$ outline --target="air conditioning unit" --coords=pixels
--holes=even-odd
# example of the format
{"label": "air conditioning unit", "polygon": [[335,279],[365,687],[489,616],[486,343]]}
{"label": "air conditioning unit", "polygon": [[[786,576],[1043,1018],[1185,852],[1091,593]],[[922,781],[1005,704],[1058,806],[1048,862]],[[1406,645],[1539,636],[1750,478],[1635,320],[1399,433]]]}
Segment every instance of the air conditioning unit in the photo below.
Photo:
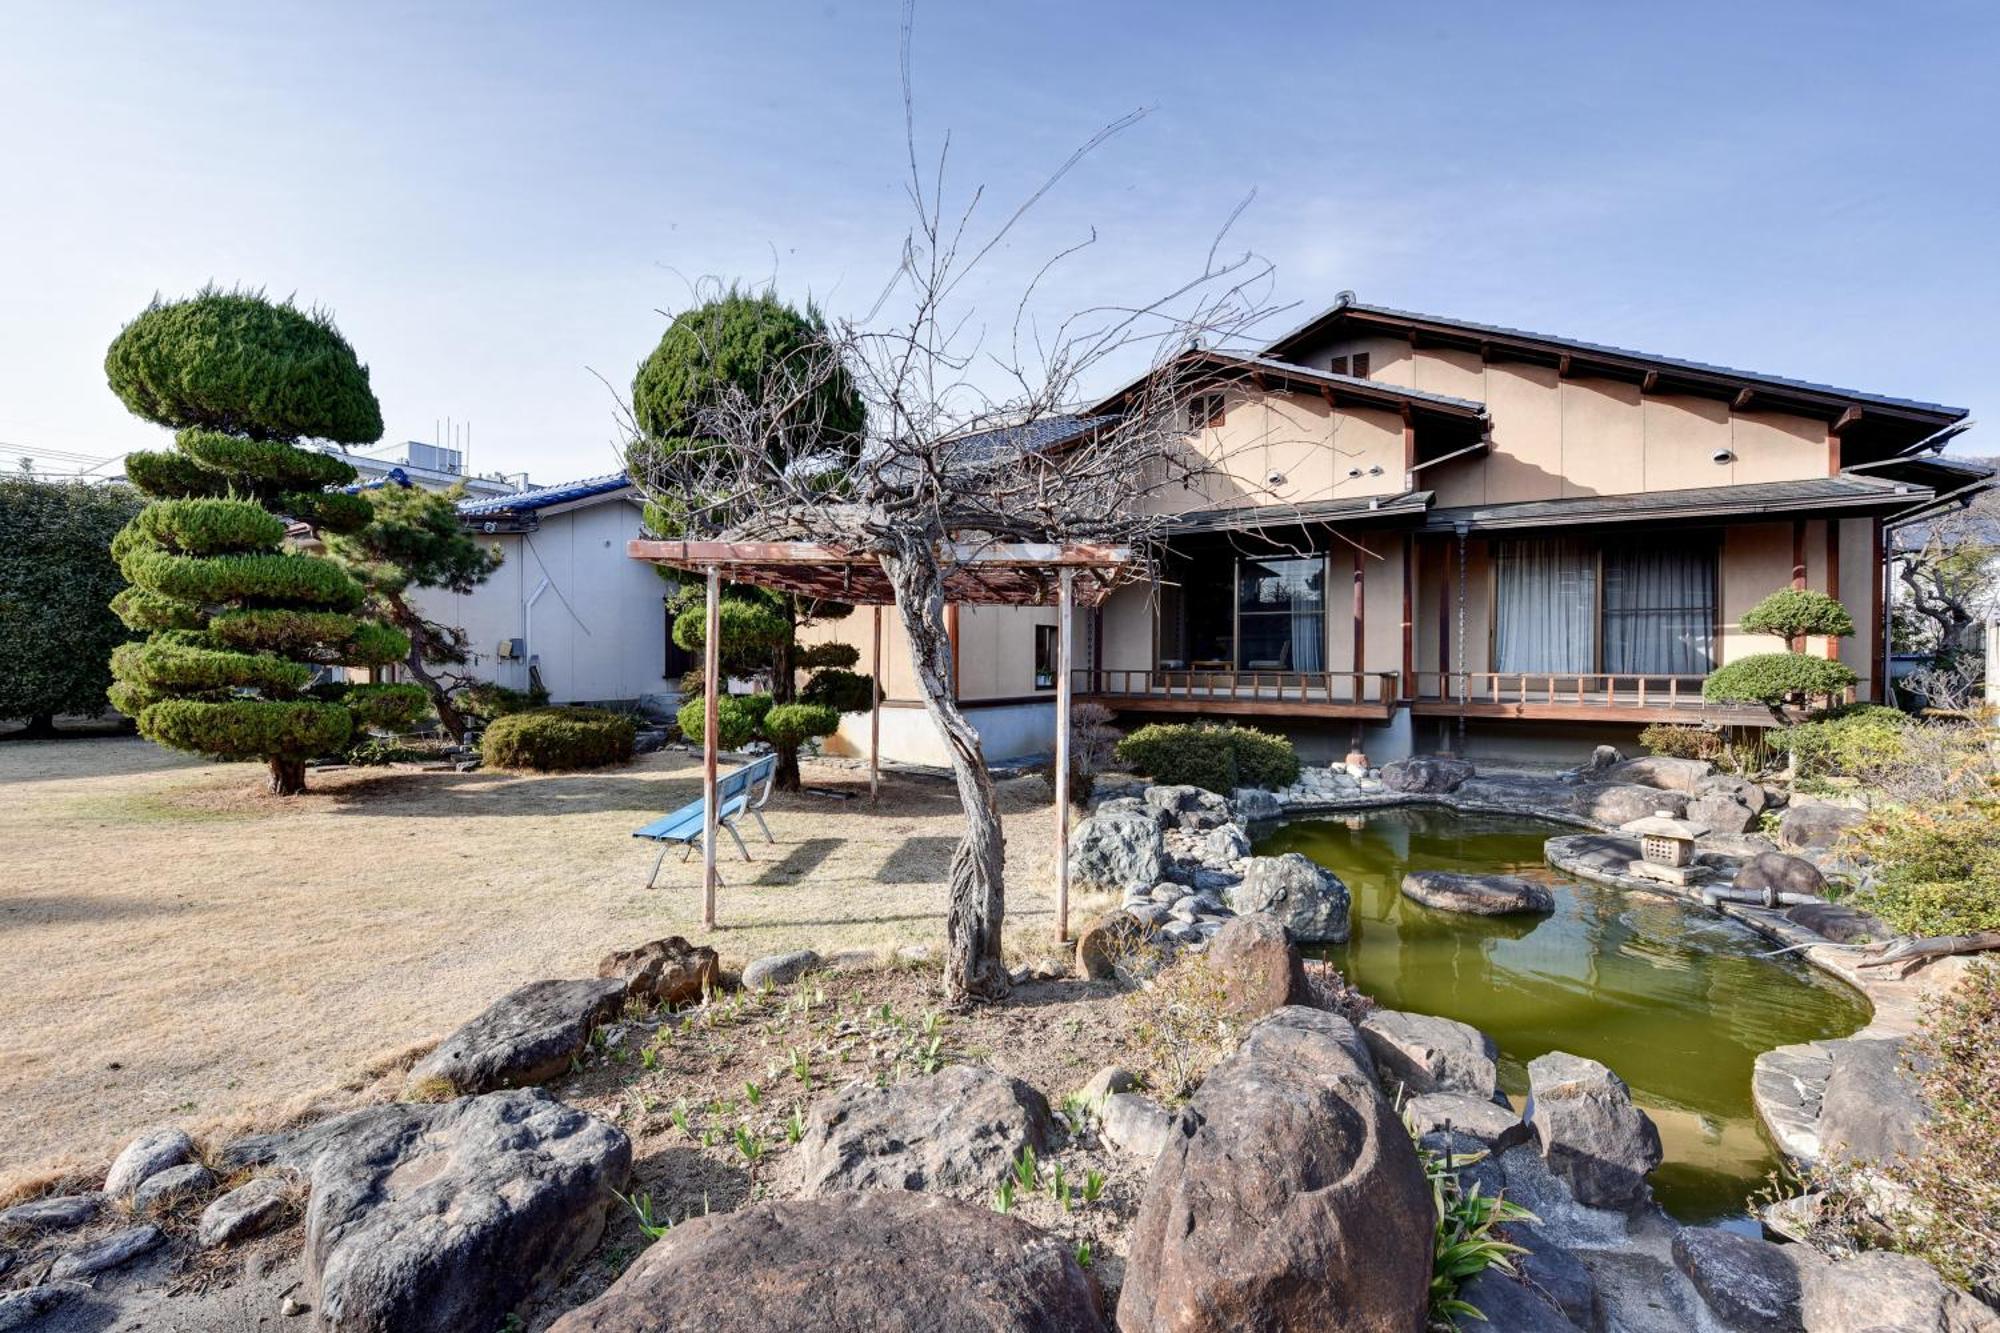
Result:
{"label": "air conditioning unit", "polygon": [[518,660],[525,655],[525,642],[523,638],[516,637],[500,641],[497,651],[498,658],[505,660]]}

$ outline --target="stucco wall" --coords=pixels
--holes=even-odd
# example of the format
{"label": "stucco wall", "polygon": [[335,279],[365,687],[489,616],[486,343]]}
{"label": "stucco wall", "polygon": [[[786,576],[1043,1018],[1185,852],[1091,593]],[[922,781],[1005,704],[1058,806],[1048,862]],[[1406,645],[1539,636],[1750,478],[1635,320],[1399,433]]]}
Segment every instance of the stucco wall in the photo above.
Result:
{"label": "stucco wall", "polygon": [[1190,510],[1265,504],[1297,504],[1402,493],[1404,486],[1403,427],[1399,413],[1342,402],[1331,408],[1321,396],[1233,386],[1224,393],[1225,409],[1221,423],[1195,431],[1189,440],[1211,469],[1188,485],[1170,485],[1154,490],[1153,503],[1158,512],[1178,513]]}

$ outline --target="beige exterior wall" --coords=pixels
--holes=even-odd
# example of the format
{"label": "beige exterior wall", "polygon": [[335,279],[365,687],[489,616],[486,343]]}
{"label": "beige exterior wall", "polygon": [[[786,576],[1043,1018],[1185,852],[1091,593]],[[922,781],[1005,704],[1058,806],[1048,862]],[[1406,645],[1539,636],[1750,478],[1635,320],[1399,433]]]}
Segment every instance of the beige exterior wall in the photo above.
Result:
{"label": "beige exterior wall", "polygon": [[[1055,625],[1059,617],[1054,607],[999,607],[969,606],[958,608],[958,667],[960,698],[966,702],[1027,699],[1041,694],[1053,698],[1054,690],[1037,691],[1034,684],[1034,625]],[[895,702],[919,701],[906,637],[894,608],[883,608],[883,663],[884,699]],[[860,607],[847,619],[815,625],[799,635],[802,643],[837,642],[852,644],[861,654],[857,670],[867,673],[871,661],[872,608]],[[1081,658],[1082,640],[1078,635],[1076,650]]]}
{"label": "beige exterior wall", "polygon": [[1492,421],[1492,453],[1429,472],[1423,484],[1437,491],[1439,506],[1486,504],[1812,478],[1829,475],[1828,429],[1824,421],[1749,407],[1739,412],[1724,400],[1672,394],[1642,394],[1636,384],[1586,377],[1562,379],[1554,367],[1510,361],[1483,362],[1476,351],[1409,346],[1402,340],[1359,338],[1330,343],[1299,358],[1302,364],[1324,367],[1335,355],[1369,352],[1372,379],[1485,403]]}
{"label": "beige exterior wall", "polygon": [[1208,463],[1210,471],[1189,485],[1165,488],[1157,494],[1157,510],[1170,513],[1213,508],[1310,502],[1398,494],[1405,490],[1403,428],[1399,413],[1345,404],[1333,408],[1320,396],[1236,387],[1228,391],[1221,423],[1195,432],[1190,443]]}

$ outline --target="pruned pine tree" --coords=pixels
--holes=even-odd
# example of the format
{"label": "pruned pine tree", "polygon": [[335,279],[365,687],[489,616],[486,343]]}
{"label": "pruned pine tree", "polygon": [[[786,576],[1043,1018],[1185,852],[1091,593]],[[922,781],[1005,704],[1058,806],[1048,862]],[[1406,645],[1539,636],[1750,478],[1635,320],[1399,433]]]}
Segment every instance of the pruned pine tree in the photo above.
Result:
{"label": "pruned pine tree", "polygon": [[364,614],[365,588],[332,560],[287,549],[288,519],[325,533],[354,531],[370,520],[368,501],[337,489],[355,479],[353,467],[333,455],[298,447],[301,438],[357,445],[379,439],[383,423],[366,371],[327,315],[269,301],[257,292],[209,290],[183,301],[155,301],[117,335],[105,359],[110,387],[135,414],[176,431],[173,450],[130,454],[126,476],[152,501],[113,539],[112,552],[130,586],[112,602],[125,624],[150,636],[113,652],[110,700],[157,743],[219,759],[267,761],[272,794],[303,792],[307,759],[342,751],[357,727],[406,725],[425,704],[422,689],[406,685],[314,685],[318,666],[374,667],[402,660],[411,649],[404,634]]}
{"label": "pruned pine tree", "polygon": [[[920,170],[912,131],[908,188],[916,217],[877,321],[868,327],[836,322],[769,359],[755,386],[723,385],[695,411],[699,447],[635,458],[634,478],[689,538],[821,542],[876,557],[892,586],[919,693],[948,750],[967,828],[951,864],[945,987],[952,1002],[1003,996],[1009,986],[1000,943],[1005,904],[1003,832],[979,737],[955,699],[946,612],[948,582],[976,553],[996,543],[1104,543],[1154,552],[1183,491],[1219,461],[1192,446],[1188,402],[1198,382],[1183,371],[1199,348],[1233,345],[1269,312],[1259,302],[1271,269],[1251,254],[1219,259],[1219,237],[1196,272],[1156,299],[1133,305],[1096,307],[1035,327],[1035,289],[1089,240],[1050,261],[996,320],[972,306],[973,280],[1031,207],[1080,160],[1134,117],[1102,130],[1014,212],[987,230],[974,203],[949,213],[943,200],[943,154],[934,177]],[[852,383],[866,407],[866,434],[857,449],[828,448],[830,386]],[[1076,416],[1090,380],[1138,375],[1116,407],[1086,421]]]}

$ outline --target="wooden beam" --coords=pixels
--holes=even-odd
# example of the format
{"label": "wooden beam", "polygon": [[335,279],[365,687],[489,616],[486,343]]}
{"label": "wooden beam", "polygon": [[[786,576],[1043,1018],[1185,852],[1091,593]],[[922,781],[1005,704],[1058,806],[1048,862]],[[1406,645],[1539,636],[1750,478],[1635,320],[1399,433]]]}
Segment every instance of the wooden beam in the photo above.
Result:
{"label": "wooden beam", "polygon": [[1415,637],[1415,557],[1416,547],[1413,534],[1406,532],[1403,538],[1402,557],[1403,563],[1402,612],[1402,675],[1399,694],[1404,700],[1415,696],[1415,662],[1416,658]]}
{"label": "wooden beam", "polygon": [[1406,404],[1401,409],[1403,445],[1403,468],[1405,476],[1404,483],[1407,488],[1411,484],[1410,479],[1416,469],[1417,455],[1416,429],[1414,423],[1414,412],[1410,405]]}
{"label": "wooden beam", "polygon": [[1320,386],[1320,393],[1330,410],[1337,406],[1335,393],[1332,386]]}
{"label": "wooden beam", "polygon": [[1827,475],[1831,477],[1839,474],[1842,462],[1842,443],[1839,434],[1829,428],[1826,438],[1827,450]]}
{"label": "wooden beam", "polygon": [[881,656],[882,644],[882,606],[872,607],[872,641],[870,662],[871,700],[869,755],[869,787],[871,805],[879,802],[880,717],[883,692]]}
{"label": "wooden beam", "polygon": [[1884,521],[1878,517],[1871,519],[1872,536],[1871,541],[1871,665],[1870,698],[1877,703],[1887,703],[1888,652],[1887,637],[1884,631],[1886,586],[1889,575],[1886,557]]}
{"label": "wooden beam", "polygon": [[1794,589],[1806,589],[1806,520],[1798,519],[1793,522],[1793,555],[1791,585]]}
{"label": "wooden beam", "polygon": [[1070,812],[1070,765],[1073,647],[1073,593],[1074,569],[1064,569],[1061,573],[1058,607],[1057,688],[1054,784],[1056,815],[1056,939],[1059,944],[1067,942],[1070,880],[1067,852]]}
{"label": "wooden beam", "polygon": [[1364,670],[1365,637],[1365,566],[1364,551],[1357,545],[1354,551],[1354,569],[1352,587],[1352,609],[1353,629],[1351,670],[1357,672]]}
{"label": "wooden beam", "polygon": [[1570,353],[1563,353],[1558,357],[1557,366],[1559,378],[1566,379],[1570,377],[1572,371],[1573,359]]}
{"label": "wooden beam", "polygon": [[[633,538],[627,542],[627,557],[695,566],[772,565],[853,566],[879,568],[879,556],[823,543],[801,542],[675,541]],[[1137,563],[1130,547],[1097,544],[1017,543],[944,543],[937,548],[941,560],[957,565],[1100,568],[1109,569]]]}
{"label": "wooden beam", "polygon": [[1655,370],[1649,370],[1644,373],[1641,382],[1642,394],[1651,394],[1657,391],[1659,380],[1659,372]]}
{"label": "wooden beam", "polygon": [[[1827,594],[1838,602],[1840,598],[1840,550],[1841,520],[1835,516],[1825,520],[1825,554]],[[1827,635],[1825,645],[1825,657],[1832,662],[1839,659],[1839,640],[1837,636]]]}
{"label": "wooden beam", "polygon": [[1849,427],[1862,420],[1864,414],[1862,409],[1857,406],[1850,406],[1843,411],[1830,428],[1832,434],[1839,435]]}
{"label": "wooden beam", "polygon": [[724,686],[719,663],[720,619],[719,612],[720,571],[711,565],[706,572],[704,638],[703,815],[703,927],[712,931],[716,924],[718,800],[719,697]]}
{"label": "wooden beam", "polygon": [[1755,390],[1751,387],[1745,387],[1737,393],[1732,401],[1732,409],[1739,412],[1749,409],[1755,397]]}
{"label": "wooden beam", "polygon": [[947,603],[945,610],[945,624],[951,661],[951,673],[950,682],[953,700],[961,698],[960,645],[960,627],[959,606],[955,603]]}

